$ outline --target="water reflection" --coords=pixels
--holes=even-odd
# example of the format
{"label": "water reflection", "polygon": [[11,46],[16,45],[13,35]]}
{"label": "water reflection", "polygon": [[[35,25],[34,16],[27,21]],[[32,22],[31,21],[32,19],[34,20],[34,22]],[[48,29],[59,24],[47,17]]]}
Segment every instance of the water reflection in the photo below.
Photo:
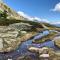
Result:
{"label": "water reflection", "polygon": [[[9,53],[4,54],[2,57],[4,57],[8,59],[8,58],[12,58],[13,60],[16,60],[16,59],[18,56],[22,56],[22,55],[29,55],[32,56],[32,55],[35,56],[36,55],[28,51],[28,48],[29,46],[34,46],[39,48],[44,46],[50,47],[55,49],[58,49],[54,46],[54,42],[51,41],[48,41],[41,44],[34,44],[32,42],[34,39],[38,39],[46,35],[48,35],[49,34],[49,31],[47,30],[42,32],[42,33],[39,33],[33,39],[31,39],[22,43],[15,51]],[[1,55],[1,54],[0,54]],[[0,57],[1,57],[1,56]]]}

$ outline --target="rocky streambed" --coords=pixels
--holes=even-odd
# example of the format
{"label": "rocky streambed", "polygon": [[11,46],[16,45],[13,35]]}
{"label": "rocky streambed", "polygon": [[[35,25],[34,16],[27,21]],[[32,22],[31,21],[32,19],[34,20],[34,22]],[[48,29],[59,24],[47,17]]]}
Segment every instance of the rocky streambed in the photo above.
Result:
{"label": "rocky streambed", "polygon": [[[37,35],[31,40],[30,41],[27,41],[22,44],[21,48],[22,48],[22,50],[21,50],[22,54],[24,54],[24,55],[23,55],[24,57],[21,56],[20,57],[18,57],[19,60],[21,59],[21,60],[24,60],[24,59],[27,60],[30,59],[30,60],[55,60],[56,59],[56,60],[59,60],[60,59],[60,49],[57,46],[56,47],[53,40],[46,41],[44,43],[41,43],[39,44],[39,43],[35,44],[35,43],[32,43],[34,39],[38,39],[38,38],[43,37],[44,34],[42,36],[41,33]],[[45,33],[45,35],[48,35],[49,33],[48,31],[44,31],[43,33]],[[23,49],[23,48],[25,48]],[[26,49],[26,48],[28,48]],[[59,35],[59,34],[58,35]],[[40,36],[40,37],[39,37]],[[56,36],[55,36],[56,37]],[[22,48],[23,47],[23,48]],[[25,50],[24,49],[25,49]],[[26,55],[25,54],[26,54]],[[25,55],[25,56],[24,55]],[[22,58],[21,57],[22,57]]]}
{"label": "rocky streambed", "polygon": [[43,47],[41,48],[31,47],[30,46],[29,51],[37,53],[36,54],[37,57],[38,55],[38,60],[60,60],[60,52],[56,52],[53,48]]}
{"label": "rocky streambed", "polygon": [[[13,26],[13,24],[11,29],[11,24],[10,27],[6,27],[4,26],[3,28],[2,27],[0,27],[0,40],[1,42],[0,43],[1,45],[0,45],[0,52],[4,52],[4,53],[0,53],[0,60],[4,60],[5,59],[5,60],[11,59],[11,60],[24,60],[25,59],[26,60],[30,59],[30,60],[39,60],[39,57],[40,56],[39,53],[36,53],[36,52],[33,53],[33,52],[32,52],[28,50],[29,47],[41,48],[42,49],[45,46],[49,47],[49,48],[55,49],[56,51],[60,51],[60,49],[57,46],[54,45],[54,42],[51,40],[50,41],[46,41],[40,44],[39,42],[38,44],[32,43],[34,39],[37,39],[37,40],[40,39],[41,37],[43,37],[43,36],[47,36],[48,34],[50,34],[50,31],[47,30],[37,33],[32,31],[32,32],[28,32],[26,31],[27,28],[29,30],[25,25],[25,29],[21,30],[17,28],[16,28],[16,26],[19,27],[19,25],[17,26],[17,24]],[[30,28],[31,30],[31,26],[29,25]],[[24,25],[24,24],[21,24],[21,25]],[[32,37],[33,35],[34,37]],[[20,34],[22,34],[20,35]],[[36,35],[36,34],[38,34]],[[22,42],[22,41],[24,41]],[[23,27],[23,26],[22,27]],[[16,28],[16,29],[15,28]],[[32,38],[31,38],[32,37]],[[30,39],[29,39],[30,38]],[[54,51],[54,50],[53,50]],[[51,53],[52,54],[52,53]],[[48,54],[47,54],[48,55]],[[41,55],[42,56],[42,55]]]}

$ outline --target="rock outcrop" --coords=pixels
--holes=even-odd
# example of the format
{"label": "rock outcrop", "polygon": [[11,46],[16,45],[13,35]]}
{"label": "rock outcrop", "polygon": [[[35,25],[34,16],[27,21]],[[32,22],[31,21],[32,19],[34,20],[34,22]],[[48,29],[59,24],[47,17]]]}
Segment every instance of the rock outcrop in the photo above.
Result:
{"label": "rock outcrop", "polygon": [[60,38],[59,40],[55,40],[54,43],[56,47],[60,48]]}
{"label": "rock outcrop", "polygon": [[14,23],[16,24],[12,24],[8,26],[15,29],[22,31],[20,30],[24,31],[31,30],[32,27],[33,26],[27,23]]}
{"label": "rock outcrop", "polygon": [[[33,27],[29,24],[25,23],[14,23],[16,24],[12,24],[8,26],[0,26],[0,52],[9,52],[14,50],[24,41],[25,41],[30,38],[36,34],[36,32],[32,31],[31,32],[31,27]],[[29,31],[29,32],[28,33],[28,31]]]}
{"label": "rock outcrop", "polygon": [[20,15],[12,9],[6,4],[4,2],[0,2],[0,10],[2,11],[6,11],[8,15],[8,17],[6,18],[11,19],[16,19],[21,20],[25,20],[25,18],[24,17]]}
{"label": "rock outcrop", "polygon": [[[30,52],[35,52],[37,56],[37,58],[39,58],[41,60],[60,60],[60,52],[58,52],[54,51],[54,49],[46,47],[39,48],[31,47],[28,49]],[[37,52],[38,52],[38,53],[37,54]]]}
{"label": "rock outcrop", "polygon": [[[18,40],[19,40],[17,36],[18,36],[19,32],[18,34],[18,31],[17,31],[13,29],[13,31],[10,27],[10,29],[6,27],[1,27],[0,30],[0,52],[7,52],[15,49],[17,47],[15,45],[17,44]],[[15,48],[13,48],[14,46]]]}
{"label": "rock outcrop", "polygon": [[53,40],[56,47],[60,48],[60,33],[58,37],[57,35]]}

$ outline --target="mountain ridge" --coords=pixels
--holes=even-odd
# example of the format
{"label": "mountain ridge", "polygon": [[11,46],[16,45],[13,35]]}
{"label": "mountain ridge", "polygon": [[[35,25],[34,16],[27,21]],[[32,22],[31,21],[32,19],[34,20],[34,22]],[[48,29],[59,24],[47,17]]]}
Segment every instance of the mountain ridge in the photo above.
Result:
{"label": "mountain ridge", "polygon": [[18,12],[14,12],[16,11],[11,8],[6,4],[2,2],[0,2],[0,10],[2,11],[6,10],[4,11],[7,11],[8,16],[8,20],[10,18],[15,19],[17,19],[20,20],[18,19],[25,20],[25,18],[17,13]]}

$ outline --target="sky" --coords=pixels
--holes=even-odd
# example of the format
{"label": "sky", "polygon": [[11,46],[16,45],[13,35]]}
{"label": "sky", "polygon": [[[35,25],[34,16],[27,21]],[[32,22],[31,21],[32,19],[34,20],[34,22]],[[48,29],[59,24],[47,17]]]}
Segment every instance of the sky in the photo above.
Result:
{"label": "sky", "polygon": [[35,19],[42,20],[49,22],[58,22],[59,24],[60,20],[60,0],[4,0],[5,3],[17,12],[25,17],[29,18],[30,20],[33,16]]}

